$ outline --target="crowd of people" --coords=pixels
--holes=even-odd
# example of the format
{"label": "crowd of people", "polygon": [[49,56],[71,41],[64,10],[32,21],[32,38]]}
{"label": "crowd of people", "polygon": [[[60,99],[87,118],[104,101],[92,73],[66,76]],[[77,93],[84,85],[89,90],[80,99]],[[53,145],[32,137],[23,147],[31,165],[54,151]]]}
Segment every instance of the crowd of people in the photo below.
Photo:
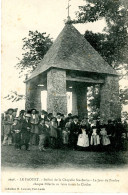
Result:
{"label": "crowd of people", "polygon": [[52,113],[47,113],[46,111],[42,110],[40,114],[36,109],[32,109],[28,111],[22,110],[18,113],[16,109],[9,108],[6,112],[1,115],[2,129],[1,135],[2,145],[13,145],[18,151],[24,146],[26,150],[30,150],[32,144],[33,145],[38,146],[39,151],[45,151],[47,147],[54,148],[69,148],[73,150],[93,150],[102,149],[100,150],[113,149],[118,150],[122,149],[124,142],[127,140],[128,128],[127,122],[122,123],[121,119],[113,120],[109,119],[107,124],[103,124],[99,116],[97,119],[95,125],[90,123],[88,117],[84,116],[80,120],[78,116],[72,116],[72,114],[67,114],[69,115],[65,117],[62,113],[58,113],[54,117]]}

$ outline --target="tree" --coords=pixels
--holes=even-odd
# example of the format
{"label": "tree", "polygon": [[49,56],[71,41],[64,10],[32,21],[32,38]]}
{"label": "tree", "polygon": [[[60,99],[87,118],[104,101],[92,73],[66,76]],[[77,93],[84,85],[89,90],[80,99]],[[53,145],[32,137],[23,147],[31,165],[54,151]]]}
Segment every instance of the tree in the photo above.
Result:
{"label": "tree", "polygon": [[96,120],[97,118],[100,114],[100,87],[99,85],[95,85],[95,86],[88,87],[87,98],[88,96],[88,110],[90,111],[89,114],[90,121]]}
{"label": "tree", "polygon": [[23,56],[22,59],[17,58],[19,59],[18,65],[17,63],[16,68],[20,69],[20,73],[24,73],[26,71],[30,73],[31,72],[36,68],[38,63],[42,60],[44,56],[47,52],[52,44],[53,43],[51,37],[50,39],[50,35],[46,35],[46,33],[41,33],[37,31],[33,32],[34,31],[29,31],[28,37],[23,38],[23,45],[22,50],[23,48],[24,52],[22,55]]}
{"label": "tree", "polygon": [[120,89],[120,100],[123,105],[127,105],[128,103],[128,88],[126,86],[124,89]]}
{"label": "tree", "polygon": [[[128,33],[127,35],[128,27],[128,2],[127,4],[125,0],[86,0],[85,6],[81,6],[80,5],[79,10],[76,14],[77,19],[72,21],[74,23],[80,23],[93,22],[97,21],[101,19],[105,19],[107,25],[105,29],[104,29],[102,33],[94,33],[91,31],[86,31],[84,35],[84,36],[88,41],[100,54],[111,66],[117,70],[125,70],[125,76],[128,75],[128,54],[127,56],[128,50]],[[99,113],[99,109],[100,94],[97,94],[93,93],[96,89],[98,90],[98,87],[93,87],[92,88],[93,99],[89,99],[89,105],[92,109],[92,112],[94,113],[94,117]],[[128,91],[126,89],[120,91],[120,99],[122,104],[127,104],[128,97],[127,96]]]}
{"label": "tree", "polygon": [[[92,32],[88,32],[88,30],[85,34],[85,37],[92,45],[102,56],[106,61],[116,69],[120,68],[121,64],[127,63],[128,58],[126,54],[127,54],[128,50],[128,37],[127,33],[128,27],[128,10],[124,3],[126,1],[116,0],[86,0],[87,4],[84,5],[79,7],[79,11],[76,13],[77,19],[72,22],[75,23],[79,23],[94,22],[96,21],[104,18],[106,20],[107,26],[104,30],[104,34],[100,33],[97,34]],[[96,39],[97,44],[93,43]]]}
{"label": "tree", "polygon": [[[28,37],[23,38],[23,46],[22,48],[24,52],[22,55],[22,59],[19,59],[18,57],[19,62],[17,63],[15,67],[18,69],[20,69],[20,73],[21,75],[24,73],[31,73],[37,67],[38,63],[42,60],[44,56],[47,52],[51,46],[53,42],[51,38],[50,39],[50,35],[46,35],[46,33],[41,33],[37,31],[33,32],[34,31],[29,31]],[[25,99],[25,96],[21,94],[19,94],[15,91],[11,91],[10,94],[5,97],[4,98],[13,102],[19,101]]]}

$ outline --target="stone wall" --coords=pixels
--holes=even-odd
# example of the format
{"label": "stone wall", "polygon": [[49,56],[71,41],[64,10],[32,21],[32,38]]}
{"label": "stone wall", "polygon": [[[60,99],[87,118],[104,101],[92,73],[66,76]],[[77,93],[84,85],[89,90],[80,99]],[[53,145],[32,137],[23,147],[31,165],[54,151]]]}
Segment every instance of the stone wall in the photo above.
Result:
{"label": "stone wall", "polygon": [[109,119],[116,119],[121,117],[121,106],[119,98],[119,88],[118,77],[116,76],[106,76],[105,81],[106,82],[102,85],[101,86],[101,92],[100,90],[101,95],[100,110],[101,119],[106,123],[108,120]]}
{"label": "stone wall", "polygon": [[48,113],[50,112],[56,115],[57,112],[60,112],[64,114],[67,114],[67,104],[66,87],[66,71],[64,70],[54,69],[52,69],[48,71],[47,76],[47,109]]}

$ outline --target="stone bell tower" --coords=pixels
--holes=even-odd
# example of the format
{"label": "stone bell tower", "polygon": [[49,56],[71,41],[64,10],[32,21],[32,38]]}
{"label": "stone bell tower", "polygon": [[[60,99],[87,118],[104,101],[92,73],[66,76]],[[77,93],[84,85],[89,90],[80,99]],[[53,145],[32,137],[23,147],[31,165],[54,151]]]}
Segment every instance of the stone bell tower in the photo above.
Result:
{"label": "stone bell tower", "polygon": [[[55,114],[59,112],[67,114],[67,101],[66,92],[71,90],[72,94],[72,110],[73,114],[77,114],[80,116],[87,115],[87,87],[93,85],[100,84],[101,88],[101,98],[100,109],[101,117],[105,122],[111,117],[116,118],[121,116],[121,108],[119,98],[119,93],[118,76],[116,72],[99,54],[90,44],[78,31],[73,25],[67,22],[59,35],[43,59],[38,65],[36,69],[26,81],[26,109],[34,107],[40,111],[41,109],[41,94],[40,96],[42,90],[47,90],[47,111]],[[39,83],[43,85],[43,87],[39,87]]]}

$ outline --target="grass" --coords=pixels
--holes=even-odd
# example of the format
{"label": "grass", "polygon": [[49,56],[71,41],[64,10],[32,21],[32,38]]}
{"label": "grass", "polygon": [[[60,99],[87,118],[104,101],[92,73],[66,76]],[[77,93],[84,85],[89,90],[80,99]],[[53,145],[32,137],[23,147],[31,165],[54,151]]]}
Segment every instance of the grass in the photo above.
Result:
{"label": "grass", "polygon": [[21,168],[34,169],[38,168],[45,169],[68,168],[75,169],[73,168],[90,169],[97,168],[101,169],[116,168],[126,167],[128,164],[128,152],[126,151],[121,151],[117,152],[111,151],[112,152],[106,151],[102,152],[86,151],[74,151],[67,149],[48,149],[44,152],[40,152],[36,146],[32,146],[30,147],[30,151],[21,150],[19,151],[15,150],[14,146],[2,146],[1,155],[1,163],[2,167]]}

